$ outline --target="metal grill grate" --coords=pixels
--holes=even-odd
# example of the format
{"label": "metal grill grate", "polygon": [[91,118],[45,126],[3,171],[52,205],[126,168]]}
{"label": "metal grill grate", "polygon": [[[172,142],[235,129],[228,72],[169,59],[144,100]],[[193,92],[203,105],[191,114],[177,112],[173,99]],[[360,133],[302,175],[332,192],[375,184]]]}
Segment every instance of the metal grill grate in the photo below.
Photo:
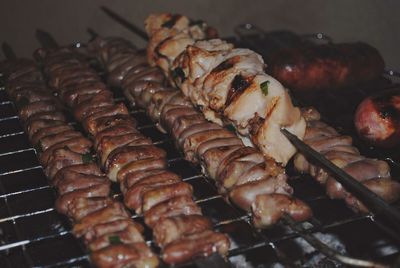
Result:
{"label": "metal grill grate", "polygon": [[[0,94],[0,244],[0,267],[91,267],[87,255],[81,242],[75,239],[70,232],[71,226],[67,219],[54,211],[55,192],[47,183],[46,178],[37,160],[35,149],[30,146],[17,117],[15,108],[2,87]],[[159,132],[144,111],[131,108],[132,115],[137,119],[140,131],[152,139],[155,144],[167,151],[170,169],[180,175],[193,186],[196,200],[202,208],[205,216],[212,218],[216,229],[231,235],[233,245],[229,253],[230,260],[234,262],[236,256],[242,254],[246,260],[255,267],[262,264],[269,265],[279,262],[287,266],[294,266],[313,257],[313,254],[305,254],[298,243],[299,234],[295,232],[284,224],[279,224],[270,229],[259,232],[249,224],[249,217],[241,211],[230,205],[219,195],[212,181],[202,175],[200,169],[183,160],[182,156],[176,149],[172,140],[166,135]],[[334,234],[345,245],[347,252],[350,256],[393,263],[400,251],[400,234],[391,231],[389,224],[379,217],[368,215],[357,215],[347,208],[342,201],[328,199],[323,188],[310,177],[302,175],[301,179],[290,180],[290,184],[294,187],[295,196],[307,202],[313,208],[314,216],[304,227],[308,233],[322,232]],[[396,165],[400,166],[398,160],[390,155],[389,161],[395,168],[394,173],[399,174]],[[150,230],[146,229],[145,237],[149,244],[153,244]],[[115,93],[117,99],[123,102],[124,98],[117,89]],[[121,198],[118,187],[114,186],[115,198]],[[294,174],[289,166],[288,174]],[[333,264],[326,260],[325,265]],[[370,149],[369,154],[377,151]],[[139,221],[141,216],[134,215]],[[194,266],[189,264],[184,267]]]}

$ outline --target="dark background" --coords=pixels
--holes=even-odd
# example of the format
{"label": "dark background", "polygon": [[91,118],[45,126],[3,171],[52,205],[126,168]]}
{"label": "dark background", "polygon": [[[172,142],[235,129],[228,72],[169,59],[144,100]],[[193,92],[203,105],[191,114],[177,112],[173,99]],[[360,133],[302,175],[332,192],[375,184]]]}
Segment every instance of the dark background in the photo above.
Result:
{"label": "dark background", "polygon": [[218,29],[222,36],[233,35],[232,29],[236,25],[249,22],[259,26],[266,30],[288,29],[301,33],[323,32],[333,37],[337,41],[365,41],[378,48],[384,57],[387,67],[400,70],[400,1],[394,0],[301,0],[273,0],[269,1],[255,0],[151,0],[145,1],[107,0],[0,0],[0,23],[1,41],[8,41],[20,56],[30,56],[33,50],[39,46],[34,36],[35,29],[40,28],[51,32],[59,43],[63,44],[81,40],[85,42],[88,38],[86,28],[90,26],[104,36],[123,36],[130,39],[139,46],[144,46],[144,42],[102,13],[98,6],[106,5],[133,22],[137,25],[143,27],[143,22],[148,13],[166,11],[184,14],[197,19],[202,19]]}

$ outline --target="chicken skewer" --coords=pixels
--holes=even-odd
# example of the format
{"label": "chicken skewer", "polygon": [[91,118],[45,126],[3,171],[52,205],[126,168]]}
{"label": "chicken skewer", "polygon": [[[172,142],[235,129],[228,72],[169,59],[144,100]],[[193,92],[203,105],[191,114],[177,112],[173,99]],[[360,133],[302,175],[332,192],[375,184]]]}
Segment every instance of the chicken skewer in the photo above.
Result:
{"label": "chicken skewer", "polygon": [[[208,122],[201,113],[196,110],[188,99],[183,96],[181,92],[168,87],[163,84],[165,78],[160,74],[160,70],[150,67],[144,63],[139,64],[133,59],[129,70],[123,77],[119,73],[121,69],[117,63],[121,53],[129,49],[121,47],[127,46],[126,41],[115,39],[99,39],[90,44],[107,70],[109,80],[117,81],[110,76],[122,77],[120,82],[128,99],[139,106],[147,109],[148,113],[158,125],[160,129],[167,130],[174,138],[178,147],[182,148],[185,153],[185,158],[194,163],[200,163],[205,173],[215,180],[220,192],[230,198],[233,203],[249,212],[253,208],[253,219],[255,226],[262,228],[276,223],[284,213],[288,213],[297,220],[304,220],[311,216],[311,211],[304,203],[291,197],[292,189],[286,182],[286,178],[281,167],[273,161],[266,162],[262,154],[252,147],[245,146],[235,134],[214,123]],[[132,53],[131,57],[142,58],[140,50]],[[270,207],[263,206],[263,202],[269,202]],[[257,202],[257,196],[266,195],[270,198],[259,197]]]}
{"label": "chicken skewer", "polygon": [[[57,59],[58,56],[65,62],[66,57],[73,62],[77,60],[76,66],[71,70],[78,69],[82,74],[93,72],[84,61],[80,61],[73,52],[64,52],[60,48],[60,55],[55,55],[53,59],[42,52],[50,81],[55,81],[56,88],[63,102],[67,103],[74,112],[75,117],[81,122],[85,130],[92,136],[102,167],[110,179],[119,183],[124,197],[125,205],[139,214],[143,214],[146,225],[153,229],[155,241],[162,249],[162,257],[165,263],[173,264],[186,262],[198,256],[208,256],[215,252],[225,255],[229,248],[229,240],[226,235],[212,231],[212,226],[209,220],[201,214],[201,209],[192,199],[193,190],[191,185],[182,181],[178,175],[167,170],[166,153],[152,144],[151,140],[139,133],[135,126],[135,122],[124,105],[114,103],[111,92],[104,85],[100,87],[86,87],[87,81],[80,81],[74,88],[66,87],[62,83],[69,83],[62,75],[70,76],[68,61],[63,67]],[[101,81],[97,79],[88,78],[91,83]],[[79,90],[75,89],[81,85],[85,85]],[[55,63],[58,68],[53,68]],[[100,88],[97,92],[94,88]],[[46,61],[50,62],[46,66]],[[71,79],[75,79],[73,75]]]}
{"label": "chicken skewer", "polygon": [[[56,201],[56,210],[68,216],[74,222],[74,235],[78,237],[84,237],[84,241],[88,248],[92,251],[91,258],[99,267],[106,267],[104,263],[99,263],[96,259],[101,256],[103,251],[113,251],[116,255],[124,256],[124,260],[114,262],[115,267],[120,267],[127,264],[146,263],[149,267],[153,267],[158,263],[157,259],[144,242],[142,234],[143,230],[142,226],[132,221],[130,215],[120,203],[110,198],[110,182],[100,170],[91,157],[91,149],[92,143],[68,125],[57,100],[45,85],[40,72],[33,61],[19,61],[11,63],[8,72],[7,91],[9,95],[17,104],[18,110],[32,144],[36,147],[47,176],[51,184],[56,188],[59,195]],[[116,227],[116,221],[125,222],[121,226],[105,230],[100,233],[96,232],[101,226]]]}
{"label": "chicken skewer", "polygon": [[[170,28],[167,22],[174,22],[168,14],[150,15],[146,21],[146,30],[150,37],[150,44],[148,48],[150,63],[153,54],[156,59],[161,58],[168,61],[171,79],[186,95],[190,96],[192,101],[201,107],[212,110],[212,116],[217,112],[222,115],[222,119],[232,122],[232,115],[237,114],[236,119],[245,118],[248,113],[255,116],[248,122],[250,126],[249,133],[253,143],[261,149],[265,155],[271,154],[274,159],[284,164],[286,162],[280,160],[274,148],[282,149],[286,159],[290,159],[286,145],[279,135],[274,135],[274,131],[267,132],[275,127],[284,127],[293,134],[299,134],[292,128],[297,125],[274,124],[266,118],[258,118],[260,114],[257,109],[260,99],[267,100],[272,96],[274,101],[277,88],[274,84],[274,79],[270,79],[264,85],[266,93],[262,98],[258,89],[258,97],[249,87],[249,77],[257,78],[260,73],[257,69],[261,68],[261,60],[255,60],[255,54],[238,49],[228,49],[229,44],[217,39],[205,41],[197,41],[186,47],[175,46],[171,40],[180,39],[180,35],[188,36],[191,28],[190,24],[179,25],[176,21]],[[389,178],[389,169],[386,163],[372,159],[361,161],[361,157],[351,145],[351,138],[333,133],[329,135],[320,134],[319,128],[314,128],[309,121],[305,139],[313,140],[316,144],[318,151],[324,150],[331,153],[328,157],[339,161],[351,173],[358,173],[365,168],[369,168],[368,174],[363,175],[357,174],[360,180],[364,180],[366,186],[375,192],[388,202],[393,202],[399,199],[400,195],[399,183]],[[343,190],[335,188],[342,188],[339,183],[333,183],[333,177],[327,185],[327,190],[331,197],[335,197],[333,192],[338,191],[338,198],[344,198],[349,206],[357,211],[366,211],[365,206],[351,194],[342,195]],[[273,107],[276,111],[277,121],[271,120],[276,123],[289,120],[296,111],[291,108],[289,95],[287,101],[280,97],[286,105],[280,106],[273,101],[266,101],[267,110]],[[328,149],[337,145],[351,148],[352,152]],[[239,125],[237,120],[233,122],[239,134],[247,134],[246,130],[241,129],[244,125]],[[268,142],[269,138],[273,139],[272,144],[276,141],[279,147],[262,147]],[[267,124],[267,128],[260,127],[256,121],[260,120]],[[235,107],[231,109],[232,103],[228,97],[232,96],[235,100]],[[238,88],[240,92],[239,102],[235,95]],[[274,118],[274,112],[267,111],[270,117]],[[169,71],[163,65],[159,64],[164,71]],[[251,61],[249,56],[243,57],[247,53],[253,57]],[[179,30],[178,34],[168,28]],[[306,137],[311,132],[314,137]],[[346,152],[349,159],[344,159]],[[168,37],[163,39],[162,33]],[[158,46],[150,45],[157,42]],[[179,56],[173,57],[179,51]],[[310,170],[311,175],[315,175],[312,170]],[[251,95],[245,96],[247,91]],[[342,155],[340,157],[334,156],[338,154]],[[263,90],[263,84],[259,85]],[[306,115],[302,114],[302,120]],[[275,130],[280,132],[280,128]]]}

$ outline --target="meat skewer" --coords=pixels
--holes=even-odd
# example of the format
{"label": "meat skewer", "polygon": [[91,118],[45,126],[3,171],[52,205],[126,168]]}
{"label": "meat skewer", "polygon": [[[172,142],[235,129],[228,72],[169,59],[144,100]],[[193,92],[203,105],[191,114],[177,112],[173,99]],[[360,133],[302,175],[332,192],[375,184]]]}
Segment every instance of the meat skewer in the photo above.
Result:
{"label": "meat skewer", "polygon": [[[47,75],[54,81],[59,81],[54,83],[61,99],[65,103],[73,110],[76,119],[80,121],[85,131],[91,135],[95,144],[95,148],[102,166],[109,179],[119,183],[124,199],[125,205],[130,209],[135,210],[137,214],[143,214],[145,223],[152,229],[163,223],[162,219],[174,219],[174,217],[189,218],[176,226],[177,235],[171,240],[157,244],[162,248],[162,258],[165,263],[176,264],[186,262],[196,257],[205,257],[217,252],[222,255],[226,254],[229,248],[229,238],[225,235],[212,231],[210,224],[205,228],[197,229],[190,225],[192,215],[197,215],[207,221],[205,217],[201,215],[201,209],[192,199],[192,186],[186,182],[182,182],[179,176],[167,170],[166,153],[152,144],[151,140],[140,134],[136,128],[135,120],[130,116],[126,107],[121,103],[116,105],[112,98],[104,99],[104,104],[99,106],[97,101],[90,101],[98,98],[98,92],[77,91],[74,88],[85,83],[87,79],[97,85],[100,81],[84,61],[80,61],[74,53],[60,49],[55,51],[53,57],[51,51],[45,53],[45,67],[48,71]],[[64,78],[63,68],[68,69],[70,64],[65,62],[65,67],[56,59],[60,57],[63,62],[67,57],[74,65],[78,65],[80,72],[88,74],[85,79],[81,80],[67,74],[68,79]],[[78,234],[91,232],[83,225],[75,230]],[[75,101],[68,101],[71,89],[76,94]],[[160,226],[157,232],[169,232],[169,228]],[[104,244],[104,238],[100,238],[93,247]],[[104,262],[105,258],[101,256],[95,256],[93,260]],[[205,239],[201,241],[189,238],[199,236]],[[70,80],[76,80],[74,87],[70,88]],[[105,92],[109,91],[103,84],[100,91]],[[82,99],[81,95],[92,95]],[[53,65],[58,65],[55,71]],[[190,248],[181,252],[183,248]],[[85,109],[80,108],[85,104]],[[126,237],[121,232],[121,237]],[[172,242],[175,246],[169,246]]]}
{"label": "meat skewer", "polygon": [[[289,214],[296,209],[302,212],[298,220],[304,220],[311,216],[311,210],[301,201],[297,202],[291,197],[292,189],[286,182],[286,178],[281,167],[271,160],[266,162],[263,155],[253,148],[245,146],[235,133],[225,129],[217,124],[208,122],[201,113],[196,110],[188,99],[178,91],[162,85],[158,75],[161,71],[141,64],[131,67],[121,82],[124,92],[128,99],[140,106],[147,109],[148,113],[161,129],[168,131],[175,139],[177,146],[183,149],[186,159],[192,162],[201,164],[204,170],[211,178],[215,179],[220,192],[230,198],[233,203],[247,211],[253,210],[255,214],[259,212],[258,208],[261,204],[254,206],[257,195],[268,195],[274,193],[273,199],[278,198],[288,205],[292,203],[292,210],[287,211]],[[109,39],[98,39],[91,43],[110,75],[115,73],[112,68],[118,68],[113,58],[119,58],[119,51],[113,46],[121,48],[127,42]],[[255,222],[255,226],[262,228],[269,226],[280,220],[279,207],[270,207],[270,211],[276,211],[275,216],[268,219],[259,217],[253,219],[263,219]],[[148,73],[145,82],[139,73]],[[106,64],[111,61],[113,65]]]}
{"label": "meat skewer", "polygon": [[[45,89],[51,92],[45,85],[40,72],[33,62],[29,61],[20,66],[18,61],[8,73],[7,83],[14,87],[7,87],[8,94],[18,101],[18,95],[14,94],[16,90],[29,86],[28,90],[24,90],[25,104],[22,108],[19,104],[19,113],[24,121],[29,136],[33,145],[37,148],[37,152],[40,156],[50,183],[56,188],[59,196],[56,201],[56,210],[68,216],[74,223],[74,233],[77,237],[86,236],[85,243],[92,252],[90,257],[100,267],[108,267],[104,264],[95,261],[104,249],[125,257],[125,261],[115,260],[112,267],[121,267],[126,264],[147,263],[148,267],[155,267],[158,262],[157,257],[147,249],[147,253],[134,256],[130,247],[136,248],[140,245],[142,249],[147,248],[142,235],[143,227],[131,220],[130,215],[120,203],[110,198],[110,182],[94,162],[90,152],[92,143],[68,125],[62,112],[54,98],[48,98],[48,94],[35,94],[35,90]],[[88,233],[102,226],[113,225],[116,218],[126,223],[119,229],[105,230],[101,233],[93,233],[88,238]],[[43,113],[41,107],[50,107],[56,107],[52,113]],[[78,226],[85,226],[84,230]],[[36,103],[42,103],[39,105],[32,105]],[[43,119],[45,123],[39,124]],[[24,71],[27,66],[29,70]]]}

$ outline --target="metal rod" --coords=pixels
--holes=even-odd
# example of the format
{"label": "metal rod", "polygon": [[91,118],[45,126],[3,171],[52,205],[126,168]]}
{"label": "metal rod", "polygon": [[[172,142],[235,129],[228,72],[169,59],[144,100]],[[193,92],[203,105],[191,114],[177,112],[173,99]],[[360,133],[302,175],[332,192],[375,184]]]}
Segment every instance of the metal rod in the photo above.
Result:
{"label": "metal rod", "polygon": [[309,146],[299,139],[296,136],[285,129],[281,129],[281,131],[292,143],[298,150],[311,160],[315,161],[334,176],[336,180],[340,183],[349,191],[359,197],[364,201],[368,203],[374,209],[378,212],[380,212],[387,216],[398,224],[400,224],[400,212],[392,207],[384,200],[379,196],[366,187],[361,183],[345,172]]}
{"label": "metal rod", "polygon": [[134,33],[139,36],[146,41],[150,40],[149,39],[146,33],[141,29],[118,14],[107,7],[105,6],[101,6],[101,8],[106,14],[119,23],[130,30]]}
{"label": "metal rod", "polygon": [[7,42],[3,42],[2,45],[2,49],[5,56],[7,60],[16,60],[17,58],[16,54],[14,50],[12,48]]}
{"label": "metal rod", "polygon": [[37,29],[36,32],[36,37],[41,44],[45,49],[53,49],[59,47],[58,43],[55,40],[52,36],[52,35],[47,32],[40,29]]}

